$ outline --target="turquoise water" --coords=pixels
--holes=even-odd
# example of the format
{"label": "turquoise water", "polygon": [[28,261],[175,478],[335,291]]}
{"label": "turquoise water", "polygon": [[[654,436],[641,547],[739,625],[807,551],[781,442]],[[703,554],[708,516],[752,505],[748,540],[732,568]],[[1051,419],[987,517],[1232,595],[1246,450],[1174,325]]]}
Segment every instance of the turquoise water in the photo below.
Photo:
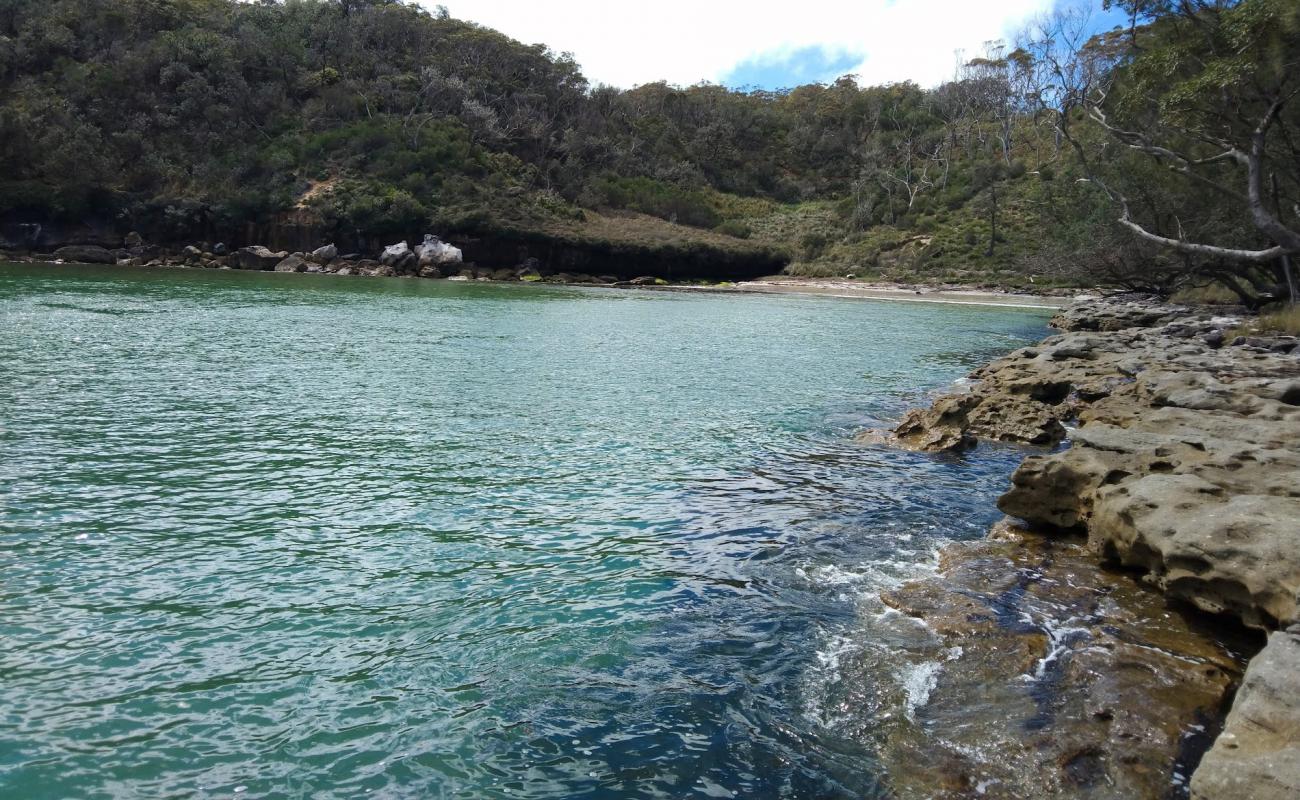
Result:
{"label": "turquoise water", "polygon": [[0,795],[7,797],[875,797],[884,791],[871,751],[872,708],[843,700],[864,690],[826,672],[827,647],[852,627],[865,575],[895,575],[931,560],[940,542],[983,535],[1018,452],[984,448],[962,458],[925,456],[853,444],[854,430],[891,417],[988,357],[1045,335],[1041,312],[788,296],[734,296],[199,271],[0,264]]}

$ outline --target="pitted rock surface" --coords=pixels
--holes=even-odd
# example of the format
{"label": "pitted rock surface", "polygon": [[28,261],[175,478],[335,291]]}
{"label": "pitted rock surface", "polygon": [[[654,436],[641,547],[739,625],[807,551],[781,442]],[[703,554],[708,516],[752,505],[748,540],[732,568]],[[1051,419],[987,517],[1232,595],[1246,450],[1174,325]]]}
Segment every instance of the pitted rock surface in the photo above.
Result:
{"label": "pitted rock surface", "polygon": [[[1277,632],[1251,666],[1222,736],[1191,781],[1195,799],[1300,796],[1300,570],[1300,342],[1294,337],[1229,335],[1241,320],[1225,314],[1127,299],[1078,303],[1052,320],[1063,332],[972,372],[970,387],[908,414],[893,433],[894,442],[913,449],[935,451],[971,448],[981,440],[1046,446],[1018,468],[998,508],[1029,524],[1031,540],[1081,541],[1092,562],[1125,568],[1168,598],[1255,629]],[[1167,797],[1170,785],[1126,783],[1117,748],[1093,740],[1072,756],[1047,748],[1065,761],[1043,761],[1037,769],[1058,782],[1026,785],[1005,796]],[[975,592],[997,584],[990,574],[985,587],[955,592],[913,588],[896,606],[919,617],[947,619],[953,640],[984,641],[989,625],[970,606]],[[1142,666],[1150,691],[1129,697],[1136,708],[1158,696],[1169,681],[1197,680],[1198,667],[1177,659]],[[978,796],[1008,778],[992,777],[981,783],[926,788],[935,797]],[[959,774],[970,774],[961,747],[913,752],[908,758],[934,757]],[[1110,661],[1069,679],[1085,683],[1131,666]],[[987,544],[955,548],[949,559],[985,560]],[[1025,641],[997,646],[1001,657],[1024,651]],[[1104,647],[1078,656],[1081,664],[1109,649]],[[1186,796],[1187,784],[1175,782],[1173,796]],[[1074,780],[1088,775],[1106,778],[1097,784]],[[1159,761],[1154,738],[1149,738],[1152,763]],[[996,742],[996,729],[979,733],[987,741]],[[984,690],[974,683],[963,690],[974,696]],[[1123,785],[1130,793],[1107,794],[1109,788]]]}

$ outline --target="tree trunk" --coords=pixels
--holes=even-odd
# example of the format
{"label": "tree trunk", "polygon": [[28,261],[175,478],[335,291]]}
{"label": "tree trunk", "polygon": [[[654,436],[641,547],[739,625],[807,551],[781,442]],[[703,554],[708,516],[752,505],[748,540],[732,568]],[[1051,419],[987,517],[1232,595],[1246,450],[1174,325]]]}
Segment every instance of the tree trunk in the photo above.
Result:
{"label": "tree trunk", "polygon": [[997,202],[996,183],[990,183],[990,232],[989,243],[986,255],[990,257],[994,255],[997,235],[997,213],[998,209]]}
{"label": "tree trunk", "polygon": [[1283,271],[1289,295],[1289,301],[1292,306],[1298,303],[1296,280],[1293,273],[1291,260],[1288,254],[1281,257]]}

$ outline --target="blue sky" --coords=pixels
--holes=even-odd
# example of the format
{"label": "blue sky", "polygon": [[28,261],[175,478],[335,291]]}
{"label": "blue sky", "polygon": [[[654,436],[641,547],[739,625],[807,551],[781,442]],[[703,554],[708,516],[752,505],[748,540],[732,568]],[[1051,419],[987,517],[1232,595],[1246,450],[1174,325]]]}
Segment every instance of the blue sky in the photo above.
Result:
{"label": "blue sky", "polygon": [[714,0],[657,0],[653,3],[612,2],[604,0],[441,0],[455,16],[495,28],[526,43],[544,43],[559,52],[571,52],[593,84],[604,83],[624,88],[660,80],[685,86],[704,81],[773,90],[811,82],[829,82],[844,74],[855,74],[865,85],[911,80],[927,87],[953,76],[961,53],[967,58],[979,52],[986,41],[1011,38],[1031,17],[1050,11],[1057,2],[1092,3],[1096,28],[1111,27],[1122,15],[1100,15],[1101,0],[801,0],[796,4],[774,0]]}
{"label": "blue sky", "polygon": [[820,45],[810,45],[789,50],[757,54],[732,67],[718,78],[720,83],[735,88],[777,89],[811,83],[826,83],[852,71],[865,60],[867,54],[862,52],[835,51]]}
{"label": "blue sky", "polygon": [[[869,52],[836,50],[822,45],[809,45],[801,47],[756,54],[733,66],[717,78],[718,82],[730,87],[740,89],[748,88],[774,90],[812,83],[829,83],[844,75],[853,73],[858,66],[868,61],[870,56]],[[1094,33],[1128,24],[1126,14],[1117,9],[1104,10],[1100,0],[1089,3],[1072,3],[1077,7],[1088,6],[1090,27]],[[893,0],[900,3],[907,0]]]}

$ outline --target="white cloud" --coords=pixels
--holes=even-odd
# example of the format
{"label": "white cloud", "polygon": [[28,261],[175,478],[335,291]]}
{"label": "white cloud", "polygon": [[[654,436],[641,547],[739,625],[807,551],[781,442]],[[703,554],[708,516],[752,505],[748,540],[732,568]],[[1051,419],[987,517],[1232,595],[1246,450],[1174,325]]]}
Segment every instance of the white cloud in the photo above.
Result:
{"label": "white cloud", "polygon": [[[703,0],[648,0],[641,2],[598,0],[441,0],[456,18],[478,22],[527,43],[544,43],[557,52],[572,52],[590,81],[626,87],[662,79],[685,86],[702,80],[717,81],[736,64],[761,54],[819,45],[833,50],[867,54],[857,72],[867,84],[910,80],[929,86],[951,77],[958,48],[972,54],[986,41],[1007,36],[1028,18],[1053,6],[1052,0],[822,0],[722,2]],[[420,0],[432,8],[436,0]]]}

